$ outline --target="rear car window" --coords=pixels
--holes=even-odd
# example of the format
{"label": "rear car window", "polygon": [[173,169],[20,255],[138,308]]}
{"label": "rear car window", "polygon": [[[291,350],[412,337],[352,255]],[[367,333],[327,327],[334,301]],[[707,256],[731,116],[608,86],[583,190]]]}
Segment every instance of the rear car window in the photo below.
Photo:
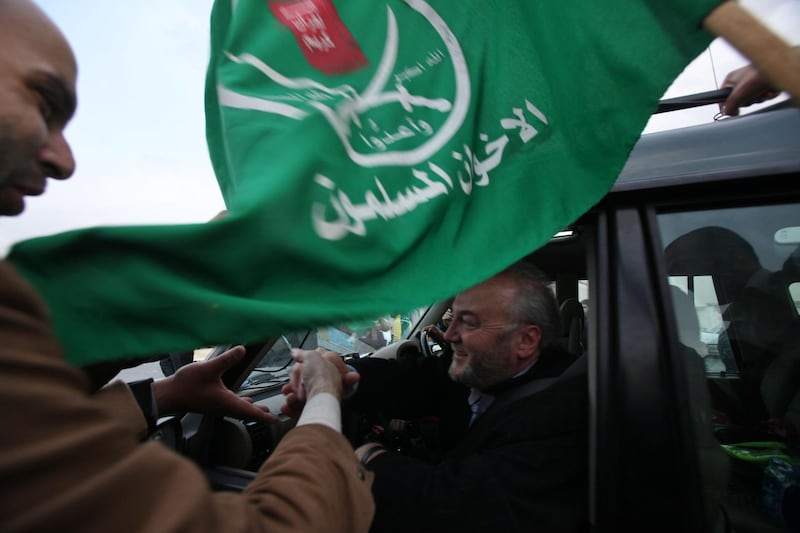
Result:
{"label": "rear car window", "polygon": [[710,434],[710,441],[698,437],[699,455],[710,505],[723,505],[733,524],[753,524],[759,531],[782,530],[784,494],[800,485],[800,325],[797,288],[800,283],[800,238],[792,238],[786,229],[800,225],[800,205],[794,203],[661,213],[658,219],[679,339],[685,353],[689,384],[705,382],[691,394],[698,435]]}

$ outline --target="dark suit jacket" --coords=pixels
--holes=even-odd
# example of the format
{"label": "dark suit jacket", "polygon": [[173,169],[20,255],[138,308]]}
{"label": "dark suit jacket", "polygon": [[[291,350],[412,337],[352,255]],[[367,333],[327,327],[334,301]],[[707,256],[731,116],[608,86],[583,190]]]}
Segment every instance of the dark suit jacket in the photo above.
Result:
{"label": "dark suit jacket", "polygon": [[441,417],[441,440],[446,452],[442,460],[434,464],[394,453],[383,453],[367,465],[376,473],[373,490],[376,502],[376,513],[372,531],[575,531],[587,529],[588,398],[585,372],[557,382],[544,390],[511,402],[507,397],[528,381],[558,377],[575,360],[565,352],[556,350],[544,353],[528,373],[491,391],[497,398],[489,408],[469,429],[468,388],[451,381],[446,372],[449,360],[391,361],[365,358],[354,364],[362,375],[358,390],[349,405],[360,410],[380,410],[391,418]]}

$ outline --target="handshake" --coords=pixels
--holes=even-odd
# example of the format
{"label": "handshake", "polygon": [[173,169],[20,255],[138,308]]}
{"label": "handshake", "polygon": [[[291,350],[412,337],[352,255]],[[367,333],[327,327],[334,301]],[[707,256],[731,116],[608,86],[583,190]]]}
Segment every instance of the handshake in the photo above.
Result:
{"label": "handshake", "polygon": [[360,378],[359,374],[345,364],[340,354],[319,348],[315,350],[308,350],[292,349],[292,357],[296,363],[291,370],[289,382],[283,386],[282,390],[287,402],[282,406],[281,410],[284,414],[295,418],[299,417],[306,403],[315,396],[322,393],[329,393],[339,402],[349,393]]}

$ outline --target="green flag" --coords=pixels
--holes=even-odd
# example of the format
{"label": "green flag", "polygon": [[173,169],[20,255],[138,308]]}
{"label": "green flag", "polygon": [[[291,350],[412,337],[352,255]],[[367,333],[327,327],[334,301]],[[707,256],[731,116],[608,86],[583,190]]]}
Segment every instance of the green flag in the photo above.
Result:
{"label": "green flag", "polygon": [[356,319],[390,310],[408,309],[447,296],[476,283],[537,248],[596,203],[609,190],[665,88],[711,40],[700,22],[721,0],[580,1],[526,0],[219,0],[211,16],[211,51],[206,90],[207,136],[212,163],[230,215],[219,221],[199,225],[89,229],[30,241],[15,246],[9,258],[47,299],[69,359],[76,364],[233,342],[248,342],[302,327]]}

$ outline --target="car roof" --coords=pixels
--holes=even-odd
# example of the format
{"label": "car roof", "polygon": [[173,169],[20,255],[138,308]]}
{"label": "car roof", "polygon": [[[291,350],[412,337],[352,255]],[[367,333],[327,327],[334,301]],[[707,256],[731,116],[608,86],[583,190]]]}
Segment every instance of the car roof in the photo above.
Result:
{"label": "car roof", "polygon": [[643,135],[633,149],[626,165],[612,188],[611,193],[717,181],[788,173],[800,171],[800,110],[786,102],[741,117],[729,118],[712,123]]}
{"label": "car roof", "polygon": [[[606,205],[631,194],[638,198],[637,203],[657,198],[664,202],[666,195],[659,194],[667,189],[674,191],[672,206],[680,205],[698,191],[690,191],[688,186],[700,184],[705,200],[710,200],[731,190],[734,182],[743,186],[742,190],[748,194],[763,182],[753,182],[752,178],[772,177],[800,172],[800,110],[784,102],[744,116],[725,119],[714,123],[686,127],[668,131],[643,135],[634,148],[626,165],[608,195],[585,215],[591,218],[592,214]],[[554,279],[566,268],[581,278],[586,278],[586,253],[589,237],[581,232],[583,216],[571,227],[575,232],[572,237],[564,239],[555,238],[532,254],[537,265]]]}

